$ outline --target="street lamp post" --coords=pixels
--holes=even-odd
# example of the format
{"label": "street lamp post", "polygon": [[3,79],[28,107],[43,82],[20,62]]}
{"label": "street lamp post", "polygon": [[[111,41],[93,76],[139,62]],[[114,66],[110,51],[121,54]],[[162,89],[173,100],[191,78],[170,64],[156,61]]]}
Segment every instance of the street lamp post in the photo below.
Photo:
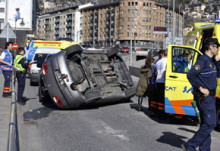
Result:
{"label": "street lamp post", "polygon": [[174,22],[175,8],[175,0],[173,0],[173,29],[172,40],[172,44],[175,44],[174,40],[175,36]]}
{"label": "street lamp post", "polygon": [[132,66],[132,57],[133,59],[132,50],[132,43],[133,29],[133,20],[131,16],[131,32],[130,37],[131,35],[130,44],[130,66]]}

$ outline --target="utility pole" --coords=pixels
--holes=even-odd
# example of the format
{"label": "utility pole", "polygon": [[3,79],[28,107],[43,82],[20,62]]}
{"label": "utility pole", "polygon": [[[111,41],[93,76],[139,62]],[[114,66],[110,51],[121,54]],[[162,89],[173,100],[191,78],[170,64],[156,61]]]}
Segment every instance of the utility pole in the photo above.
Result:
{"label": "utility pole", "polygon": [[170,42],[170,19],[169,21],[170,15],[170,1],[168,0],[168,37]]}
{"label": "utility pole", "polygon": [[93,47],[94,49],[95,39],[94,40],[95,37],[95,30],[94,32],[95,28],[95,11],[94,9],[93,16]]}
{"label": "utility pole", "polygon": [[131,22],[131,32],[130,36],[131,34],[130,45],[130,66],[132,66],[132,57],[133,59],[132,52],[132,43],[133,29],[133,19],[132,16],[130,20]]}
{"label": "utility pole", "polygon": [[175,44],[174,40],[175,36],[175,33],[174,24],[175,26],[174,22],[175,8],[175,0],[173,0],[173,29],[172,40],[172,44]]}

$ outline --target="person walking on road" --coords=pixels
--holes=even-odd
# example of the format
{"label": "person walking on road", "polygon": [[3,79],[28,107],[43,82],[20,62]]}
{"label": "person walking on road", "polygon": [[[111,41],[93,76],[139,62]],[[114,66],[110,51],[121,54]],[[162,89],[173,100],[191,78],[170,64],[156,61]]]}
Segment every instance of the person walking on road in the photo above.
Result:
{"label": "person walking on road", "polygon": [[138,96],[138,107],[139,105],[138,110],[140,111],[142,107],[142,105],[143,97],[148,96],[148,100],[149,100],[149,96],[151,91],[153,88],[151,81],[152,75],[152,67],[154,63],[154,58],[146,58],[145,64],[142,68],[141,66],[140,73],[140,75],[136,90],[136,96]]}
{"label": "person walking on road", "polygon": [[161,49],[158,53],[158,58],[154,63],[152,70],[152,77],[151,82],[153,86],[153,90],[151,95],[152,96],[147,99],[151,99],[149,101],[150,105],[149,103],[149,109],[151,112],[150,111],[150,116],[154,116],[156,115],[157,107],[158,109],[157,105],[158,106],[157,102],[156,91],[157,86],[156,85],[156,80],[157,76],[156,73],[157,75],[156,70],[156,65],[158,61],[162,58],[162,51]]}
{"label": "person walking on road", "polygon": [[[211,131],[215,128],[216,124],[216,100],[215,96],[217,84],[217,77],[220,77],[220,64],[219,57],[218,53],[220,44],[216,38],[208,38],[205,43],[205,51],[204,55],[200,56],[195,64],[189,71],[187,74],[187,77],[194,89],[193,94],[199,110],[200,111],[201,121],[200,127],[193,137],[183,144],[181,146],[184,151],[196,151],[196,149],[198,146],[200,151],[210,151],[211,147],[211,134],[210,136]],[[215,62],[213,62],[213,59],[215,59]]]}
{"label": "person walking on road", "polygon": [[158,117],[161,118],[165,118],[162,116],[165,116],[164,107],[164,99],[165,83],[165,77],[167,62],[167,54],[166,50],[162,50],[161,53],[162,53],[162,57],[156,64],[156,70],[157,74],[156,83],[156,90],[158,95],[157,99],[158,111]]}
{"label": "person walking on road", "polygon": [[17,71],[16,70],[16,75],[18,83],[17,96],[17,102],[22,105],[26,104],[25,103],[25,101],[23,97],[23,93],[25,88],[26,74],[26,70],[28,67],[29,62],[26,59],[23,55],[24,55],[24,51],[25,52],[23,47],[20,47],[18,50],[18,54],[15,59],[14,62],[14,66]]}
{"label": "person walking on road", "polygon": [[4,82],[3,93],[2,97],[11,97],[10,86],[11,77],[12,73],[12,69],[13,57],[10,51],[12,51],[12,47],[13,43],[11,42],[7,42],[6,45],[5,50],[3,50],[2,54],[1,52],[0,61],[1,64],[0,69],[1,69],[4,76]]}

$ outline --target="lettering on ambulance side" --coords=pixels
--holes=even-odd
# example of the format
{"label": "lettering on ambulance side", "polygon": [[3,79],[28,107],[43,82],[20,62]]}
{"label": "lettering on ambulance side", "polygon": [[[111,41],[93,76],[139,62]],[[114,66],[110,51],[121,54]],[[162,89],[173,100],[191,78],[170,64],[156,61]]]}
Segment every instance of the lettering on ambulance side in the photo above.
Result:
{"label": "lettering on ambulance side", "polygon": [[172,87],[166,86],[165,89],[167,91],[176,91],[176,87]]}
{"label": "lettering on ambulance side", "polygon": [[193,93],[193,87],[192,87],[188,89],[187,86],[185,86],[183,92],[184,93],[189,93],[189,92]]}

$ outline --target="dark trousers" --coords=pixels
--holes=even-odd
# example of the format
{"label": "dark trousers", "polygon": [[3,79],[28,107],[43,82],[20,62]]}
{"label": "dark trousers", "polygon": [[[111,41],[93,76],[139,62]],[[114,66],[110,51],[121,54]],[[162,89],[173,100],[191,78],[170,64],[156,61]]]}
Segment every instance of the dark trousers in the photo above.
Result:
{"label": "dark trousers", "polygon": [[18,83],[17,98],[18,101],[23,101],[22,98],[23,98],[23,94],[25,87],[26,76],[25,73],[16,73],[16,75]]}
{"label": "dark trousers", "polygon": [[163,116],[165,112],[164,109],[164,95],[165,91],[164,93],[165,89],[165,84],[163,83],[157,83],[157,104],[159,116],[161,116],[159,115]]}
{"label": "dark trousers", "polygon": [[211,141],[211,134],[210,136],[211,131],[215,128],[216,124],[216,100],[214,96],[208,96],[205,101],[201,102],[200,106],[199,104],[199,109],[201,117],[201,124],[199,129],[191,139],[187,142],[185,144],[191,151],[195,151],[196,147],[199,147],[200,151],[210,151]]}
{"label": "dark trousers", "polygon": [[11,95],[10,88],[10,84],[12,72],[10,71],[8,71],[2,70],[2,72],[4,76],[4,83],[3,92],[3,96],[7,96]]}

